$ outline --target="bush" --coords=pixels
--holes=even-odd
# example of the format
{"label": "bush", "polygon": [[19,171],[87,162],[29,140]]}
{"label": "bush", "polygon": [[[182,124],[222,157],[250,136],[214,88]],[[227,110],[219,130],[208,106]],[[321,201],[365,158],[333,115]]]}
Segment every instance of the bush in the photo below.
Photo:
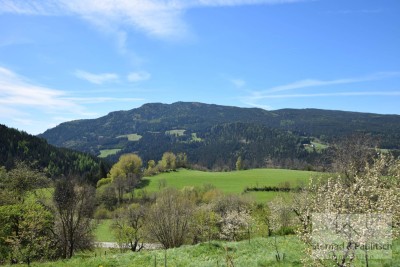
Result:
{"label": "bush", "polygon": [[227,213],[231,211],[235,210],[239,212],[242,211],[246,211],[250,209],[251,207],[251,202],[247,199],[241,196],[235,195],[223,195],[215,200],[213,203],[213,210],[223,216]]}
{"label": "bush", "polygon": [[295,228],[290,226],[286,226],[288,227],[282,227],[275,233],[278,235],[284,236],[285,235],[292,235],[296,234]]}
{"label": "bush", "polygon": [[171,188],[167,188],[160,192],[155,203],[154,203],[149,211],[147,219],[146,218],[149,233],[152,237],[162,244],[164,248],[180,247],[185,241],[189,232],[189,224],[193,211],[194,207],[193,203],[187,200],[182,192]]}
{"label": "bush", "polygon": [[95,212],[94,214],[94,218],[98,220],[109,219],[113,218],[112,217],[112,213],[109,210],[104,207],[99,207]]}
{"label": "bush", "polygon": [[202,201],[205,203],[210,203],[216,200],[217,199],[221,198],[223,195],[223,194],[220,190],[216,189],[211,189],[205,192],[204,193],[202,197]]}

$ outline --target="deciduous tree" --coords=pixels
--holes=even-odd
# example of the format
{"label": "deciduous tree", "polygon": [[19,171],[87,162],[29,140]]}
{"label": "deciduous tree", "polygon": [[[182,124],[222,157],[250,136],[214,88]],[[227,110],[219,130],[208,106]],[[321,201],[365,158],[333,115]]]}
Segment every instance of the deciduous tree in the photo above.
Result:
{"label": "deciduous tree", "polygon": [[159,194],[156,201],[150,209],[147,219],[147,224],[150,235],[157,240],[166,248],[178,247],[183,244],[189,233],[189,225],[193,211],[193,203],[187,200],[181,192],[175,189],[167,188],[162,191]]}
{"label": "deciduous tree", "polygon": [[133,193],[133,189],[137,186],[142,176],[142,160],[138,155],[134,154],[126,154],[121,156],[118,162],[114,164],[110,171],[109,175],[116,190],[118,195],[118,202],[122,204],[123,196],[124,192],[129,192]]}
{"label": "deciduous tree", "polygon": [[133,204],[126,208],[122,208],[116,212],[112,223],[114,233],[118,243],[121,248],[128,248],[133,252],[141,250],[144,246],[143,244],[145,232],[144,229],[145,223],[146,207],[142,206],[138,204]]}
{"label": "deciduous tree", "polygon": [[54,220],[51,212],[45,209],[42,205],[30,202],[29,203],[17,204],[4,206],[0,206],[0,223],[1,227],[0,236],[0,254],[2,259],[9,258],[26,263],[30,265],[31,261],[51,258],[56,255],[55,240],[52,232]]}
{"label": "deciduous tree", "polygon": [[90,248],[93,246],[93,240],[91,222],[91,218],[93,214],[95,206],[95,189],[87,185],[78,183],[70,177],[68,179],[64,178],[56,182],[53,200],[57,222],[56,229],[61,246],[63,258],[71,258],[76,250]]}
{"label": "deciduous tree", "polygon": [[[295,200],[294,210],[302,225],[299,229],[298,234],[304,241],[310,245],[312,244],[312,227],[311,223],[321,223],[315,220],[323,217],[314,214],[325,214],[338,217],[342,215],[349,215],[358,214],[371,216],[375,214],[390,214],[392,217],[393,233],[393,237],[399,236],[400,216],[400,160],[386,155],[380,155],[372,164],[367,163],[361,172],[355,173],[349,184],[349,180],[333,174],[327,177],[312,180],[312,181],[306,192],[302,193],[303,200]],[[368,239],[364,234],[359,240],[355,240],[354,236],[347,239],[343,250],[336,250],[333,248],[330,252],[333,257],[336,266],[341,267],[348,266],[354,263],[355,244],[358,243],[362,245]],[[357,231],[361,233],[370,233],[371,229],[367,225],[357,224]],[[315,258],[316,264],[324,259]],[[311,253],[310,247],[306,252]],[[368,265],[368,256],[365,261]],[[367,249],[365,252],[367,256]]]}
{"label": "deciduous tree", "polygon": [[170,152],[165,152],[162,157],[161,164],[162,162],[162,168],[163,166],[164,170],[175,170],[176,168],[176,157],[174,153]]}

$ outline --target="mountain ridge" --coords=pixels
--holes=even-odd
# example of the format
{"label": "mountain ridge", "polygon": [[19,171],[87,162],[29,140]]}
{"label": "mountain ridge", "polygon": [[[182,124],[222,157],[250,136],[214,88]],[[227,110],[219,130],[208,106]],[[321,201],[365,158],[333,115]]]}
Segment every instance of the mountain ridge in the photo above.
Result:
{"label": "mountain ridge", "polygon": [[[282,109],[270,111],[259,108],[245,108],[195,102],[176,102],[171,104],[155,103],[148,103],[134,109],[123,111],[114,111],[97,119],[79,120],[63,123],[54,128],[48,130],[39,136],[47,139],[49,143],[57,146],[70,148],[100,156],[101,151],[114,150],[118,152],[116,156],[110,155],[113,159],[120,153],[137,152],[146,160],[162,153],[156,146],[157,153],[148,152],[148,147],[154,147],[148,142],[156,142],[159,146],[167,150],[187,152],[191,150],[197,162],[199,157],[193,151],[200,151],[218,139],[220,143],[214,143],[217,147],[226,143],[210,131],[215,127],[237,131],[235,142],[240,144],[240,140],[246,139],[248,143],[259,142],[255,132],[259,132],[261,136],[266,136],[285,142],[290,139],[296,139],[296,146],[299,151],[293,158],[305,153],[300,145],[306,139],[310,140],[315,139],[327,144],[331,143],[345,136],[357,133],[367,133],[381,140],[380,147],[387,149],[400,149],[400,116],[369,113],[316,109],[312,108],[304,109]],[[231,158],[230,165],[234,157],[241,154],[253,154],[247,150],[255,149],[243,143],[237,147],[225,148]],[[272,156],[261,152],[257,154],[259,165],[267,157]],[[282,147],[282,155],[284,149],[291,149],[282,144],[275,144]],[[210,168],[212,161],[205,164]]]}

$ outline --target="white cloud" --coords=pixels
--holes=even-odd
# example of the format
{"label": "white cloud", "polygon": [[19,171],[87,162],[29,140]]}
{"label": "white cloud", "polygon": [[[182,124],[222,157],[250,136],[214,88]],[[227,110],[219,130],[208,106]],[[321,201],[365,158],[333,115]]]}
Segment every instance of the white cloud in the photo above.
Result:
{"label": "white cloud", "polygon": [[228,6],[253,5],[259,5],[264,4],[271,5],[310,1],[308,0],[84,0],[32,0],[28,1],[8,0],[0,0],[0,13],[12,13],[28,15],[76,15],[86,20],[105,31],[113,31],[119,34],[119,42],[125,42],[123,33],[125,27],[135,28],[142,31],[151,36],[162,38],[172,39],[181,38],[189,33],[188,27],[183,18],[185,11],[192,8]]}
{"label": "white cloud", "polygon": [[61,122],[59,118],[66,116],[70,118],[79,119],[97,116],[98,114],[92,112],[88,112],[85,105],[90,104],[102,103],[131,102],[143,101],[145,99],[124,97],[103,97],[99,96],[93,97],[75,97],[64,91],[50,88],[36,84],[24,77],[4,67],[0,67],[0,118],[10,126],[29,130],[29,132],[34,134],[42,132],[46,129]]}
{"label": "white cloud", "polygon": [[91,83],[97,84],[101,84],[109,82],[115,82],[119,80],[119,78],[117,74],[111,73],[107,73],[95,74],[80,70],[76,70],[74,74],[75,74],[75,76],[81,79],[83,79]]}
{"label": "white cloud", "polygon": [[141,72],[133,72],[129,73],[127,77],[128,81],[133,82],[137,82],[147,80],[151,78],[151,74],[147,72],[143,71],[139,71]]}
{"label": "white cloud", "polygon": [[37,107],[60,109],[61,108],[76,108],[75,104],[63,99],[66,94],[62,91],[51,89],[33,84],[25,78],[16,74],[8,69],[0,67],[0,104],[7,106],[8,105],[25,105]]}

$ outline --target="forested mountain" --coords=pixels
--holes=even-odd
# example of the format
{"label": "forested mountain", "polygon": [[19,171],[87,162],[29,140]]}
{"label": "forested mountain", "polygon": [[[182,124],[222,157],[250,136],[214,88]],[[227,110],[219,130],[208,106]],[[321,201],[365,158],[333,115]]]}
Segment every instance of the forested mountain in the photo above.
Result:
{"label": "forested mountain", "polygon": [[78,175],[83,177],[89,181],[94,183],[100,178],[105,177],[109,169],[109,164],[103,160],[89,154],[75,151],[64,148],[58,148],[48,144],[46,140],[28,134],[5,126],[0,124],[0,166],[4,166],[8,169],[12,169],[17,161],[23,161],[35,168],[44,171],[50,177],[56,178],[62,175]]}
{"label": "forested mountain", "polygon": [[98,119],[80,120],[63,123],[56,127],[48,130],[40,136],[57,146],[70,148],[98,155],[107,156],[115,160],[120,153],[137,152],[144,160],[160,158],[164,151],[187,152],[190,162],[199,164],[210,168],[216,165],[221,166],[226,165],[231,166],[238,156],[242,156],[250,167],[264,166],[267,159],[272,159],[280,161],[299,159],[309,160],[315,158],[314,151],[307,149],[303,146],[305,140],[317,140],[327,145],[344,136],[354,133],[367,133],[379,139],[381,148],[392,149],[400,149],[400,116],[311,109],[286,109],[271,111],[255,108],[244,108],[188,102],[178,102],[171,104],[162,104],[158,103],[146,104],[138,108],[127,111],[116,111]]}

